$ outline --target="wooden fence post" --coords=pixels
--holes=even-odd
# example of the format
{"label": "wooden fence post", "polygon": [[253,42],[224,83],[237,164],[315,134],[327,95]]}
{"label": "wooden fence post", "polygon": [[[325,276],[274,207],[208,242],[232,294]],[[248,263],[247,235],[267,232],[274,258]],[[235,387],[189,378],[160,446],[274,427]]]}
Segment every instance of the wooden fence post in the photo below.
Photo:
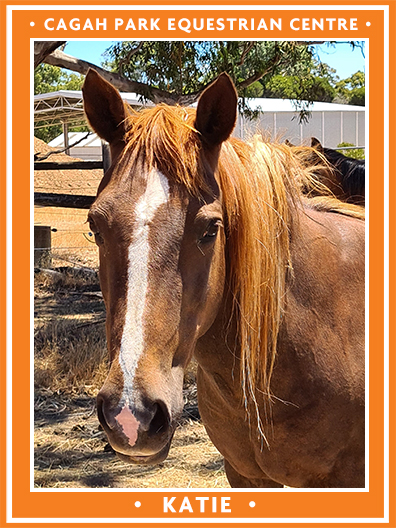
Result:
{"label": "wooden fence post", "polygon": [[50,268],[52,264],[51,251],[51,226],[34,225],[34,267]]}

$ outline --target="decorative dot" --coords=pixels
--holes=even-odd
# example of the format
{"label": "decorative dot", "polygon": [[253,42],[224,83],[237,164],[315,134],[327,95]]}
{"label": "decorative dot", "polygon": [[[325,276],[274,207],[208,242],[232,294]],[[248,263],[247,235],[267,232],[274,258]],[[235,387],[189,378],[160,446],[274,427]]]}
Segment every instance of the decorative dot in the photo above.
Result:
{"label": "decorative dot", "polygon": [[250,501],[249,504],[250,507],[253,508],[255,507],[256,503],[254,501]]}
{"label": "decorative dot", "polygon": [[140,501],[136,501],[135,503],[135,507],[139,508],[141,506],[141,502]]}
{"label": "decorative dot", "polygon": [[366,26],[371,26],[371,22],[369,20],[367,23],[366,21]]}
{"label": "decorative dot", "polygon": [[30,26],[33,26],[31,27],[35,26],[35,22],[33,20],[31,23],[30,21]]}

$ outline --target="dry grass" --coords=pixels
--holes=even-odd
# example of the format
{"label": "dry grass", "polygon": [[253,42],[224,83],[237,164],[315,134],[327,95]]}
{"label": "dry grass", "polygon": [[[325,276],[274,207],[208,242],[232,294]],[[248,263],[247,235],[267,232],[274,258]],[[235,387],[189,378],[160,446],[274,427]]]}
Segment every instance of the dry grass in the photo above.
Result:
{"label": "dry grass", "polygon": [[79,323],[64,321],[59,322],[54,321],[37,331],[35,336],[36,344],[35,367],[35,386],[43,388],[49,388],[54,391],[93,394],[98,390],[103,383],[108,370],[107,361],[106,341],[104,329],[104,323],[79,326]]}
{"label": "dry grass", "polygon": [[[61,391],[93,394],[103,383],[108,369],[104,320],[104,308],[100,292],[90,291],[99,287],[97,275],[83,270],[77,272],[70,269],[63,272],[55,271],[50,272],[44,271],[36,274],[35,281],[36,302],[35,307],[37,313],[35,337],[35,387],[50,389],[55,392]],[[50,313],[49,321],[43,314],[42,306],[46,306]]]}
{"label": "dry grass", "polygon": [[120,461],[112,451],[97,419],[95,397],[107,374],[108,367],[104,326],[104,307],[96,274],[82,270],[56,268],[53,272],[43,271],[35,274],[35,487],[76,488],[106,487],[123,488],[214,488],[229,487],[224,472],[222,458],[207,436],[203,426],[199,420],[195,379],[196,365],[192,364],[186,375],[184,392],[185,410],[174,438],[168,459],[157,466],[132,466]]}

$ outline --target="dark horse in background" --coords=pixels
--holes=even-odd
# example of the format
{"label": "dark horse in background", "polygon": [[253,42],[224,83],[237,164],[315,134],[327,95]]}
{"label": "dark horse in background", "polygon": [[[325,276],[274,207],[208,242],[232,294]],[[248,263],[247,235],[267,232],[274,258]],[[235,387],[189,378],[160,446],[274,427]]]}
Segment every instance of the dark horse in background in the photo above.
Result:
{"label": "dark horse in background", "polygon": [[316,166],[314,186],[308,186],[304,191],[312,196],[325,194],[330,190],[331,194],[340,200],[348,203],[365,206],[365,160],[360,160],[348,157],[334,149],[323,147],[317,138],[311,137],[311,146],[313,150],[304,149],[304,147],[297,147],[287,140],[285,143],[296,151],[295,154],[302,156],[304,163]]}
{"label": "dark horse in background", "polygon": [[92,128],[111,145],[112,164],[101,182],[88,219],[99,248],[101,285],[107,312],[106,329],[111,368],[97,399],[99,419],[116,453],[130,463],[155,464],[166,458],[182,407],[183,372],[194,353],[198,362],[198,389],[200,413],[210,438],[224,457],[227,476],[232,487],[364,487],[364,335],[364,264],[365,234],[363,209],[328,198],[310,200],[301,193],[312,175],[287,146],[267,143],[257,136],[249,144],[230,137],[236,121],[237,95],[230,78],[224,73],[200,96],[197,110],[161,105],[137,113],[125,106],[116,89],[90,69],[83,88],[85,111]]}

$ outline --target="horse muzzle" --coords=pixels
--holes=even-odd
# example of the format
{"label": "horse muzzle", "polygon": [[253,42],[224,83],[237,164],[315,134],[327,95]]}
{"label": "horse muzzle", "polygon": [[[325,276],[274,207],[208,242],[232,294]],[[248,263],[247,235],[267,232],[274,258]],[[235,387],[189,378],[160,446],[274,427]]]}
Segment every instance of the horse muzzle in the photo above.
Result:
{"label": "horse muzzle", "polygon": [[100,391],[97,397],[98,418],[107,435],[110,444],[122,460],[138,464],[155,464],[161,462],[167,457],[177,421],[171,419],[167,406],[162,400],[150,401],[142,399],[138,404],[118,403],[116,406],[112,405],[112,398],[108,398],[105,392]]}
{"label": "horse muzzle", "polygon": [[116,451],[117,456],[123,461],[133,464],[148,465],[153,465],[158,464],[162,462],[167,458],[169,451],[173,435],[173,433],[169,441],[162,450],[157,453],[152,455],[142,456],[133,456],[124,454]]}

